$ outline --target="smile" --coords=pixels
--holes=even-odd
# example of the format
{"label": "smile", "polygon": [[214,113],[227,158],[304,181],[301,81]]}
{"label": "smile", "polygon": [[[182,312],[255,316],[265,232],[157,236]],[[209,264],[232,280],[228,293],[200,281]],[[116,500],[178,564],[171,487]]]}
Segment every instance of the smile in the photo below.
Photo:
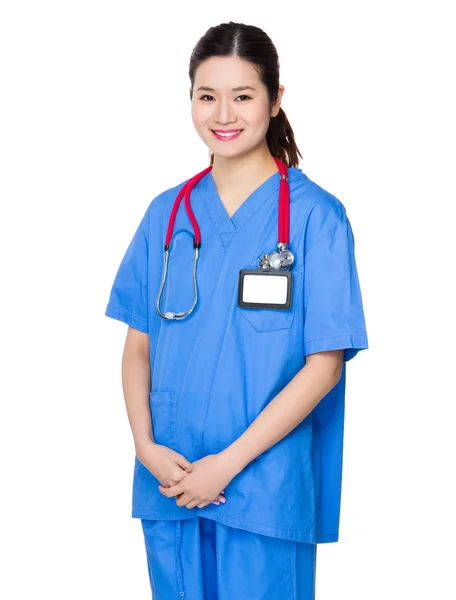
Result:
{"label": "smile", "polygon": [[233,139],[239,137],[243,130],[235,130],[223,131],[221,130],[215,131],[211,129],[211,130],[213,134],[217,139],[225,141]]}

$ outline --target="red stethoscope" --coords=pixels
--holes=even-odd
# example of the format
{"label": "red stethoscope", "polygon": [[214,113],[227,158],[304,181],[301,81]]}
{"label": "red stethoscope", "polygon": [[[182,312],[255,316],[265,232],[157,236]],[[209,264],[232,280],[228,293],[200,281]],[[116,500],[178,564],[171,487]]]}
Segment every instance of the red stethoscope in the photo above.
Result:
{"label": "red stethoscope", "polygon": [[[196,267],[201,243],[201,236],[198,224],[191,208],[190,195],[192,188],[212,169],[211,165],[187,181],[181,189],[176,199],[170,216],[164,248],[164,263],[162,279],[156,303],[157,312],[163,319],[172,320],[181,320],[187,317],[195,308],[197,301]],[[193,304],[188,311],[176,313],[169,311],[163,314],[160,309],[160,300],[166,280],[170,246],[176,217],[181,201],[185,194],[185,207],[193,228],[194,234],[193,286],[194,294]],[[280,159],[273,157],[279,169],[280,177],[279,203],[278,210],[278,251],[263,255],[259,265],[265,270],[276,269],[289,270],[294,261],[293,253],[288,249],[289,239],[289,222],[290,198],[287,166]]]}

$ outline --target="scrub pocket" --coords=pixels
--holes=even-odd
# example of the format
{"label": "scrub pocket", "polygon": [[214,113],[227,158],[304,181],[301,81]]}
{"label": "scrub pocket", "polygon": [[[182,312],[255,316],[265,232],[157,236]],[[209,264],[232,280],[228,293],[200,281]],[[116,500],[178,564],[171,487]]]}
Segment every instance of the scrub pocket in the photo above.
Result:
{"label": "scrub pocket", "polygon": [[175,437],[176,411],[176,393],[173,391],[151,391],[149,399],[154,439],[156,443],[175,449],[176,435]]}
{"label": "scrub pocket", "polygon": [[[237,310],[253,329],[259,333],[290,329],[296,311],[301,289],[303,275],[301,270],[294,270],[293,265],[291,269],[292,274],[292,304],[290,309],[250,308],[241,307],[237,306]],[[257,268],[263,253],[257,256],[247,265],[242,268],[249,269]],[[236,289],[236,295],[239,290]],[[237,294],[236,296],[236,304],[237,302]]]}

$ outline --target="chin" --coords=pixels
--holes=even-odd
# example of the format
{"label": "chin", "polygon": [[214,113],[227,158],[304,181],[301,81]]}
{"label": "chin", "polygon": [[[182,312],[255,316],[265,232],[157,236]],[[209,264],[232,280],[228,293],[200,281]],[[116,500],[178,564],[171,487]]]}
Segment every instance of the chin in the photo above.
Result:
{"label": "chin", "polygon": [[230,151],[226,151],[224,152],[218,151],[213,148],[210,148],[211,152],[213,153],[215,157],[219,156],[220,158],[227,159],[234,159],[245,156],[249,151],[249,149],[238,149]]}

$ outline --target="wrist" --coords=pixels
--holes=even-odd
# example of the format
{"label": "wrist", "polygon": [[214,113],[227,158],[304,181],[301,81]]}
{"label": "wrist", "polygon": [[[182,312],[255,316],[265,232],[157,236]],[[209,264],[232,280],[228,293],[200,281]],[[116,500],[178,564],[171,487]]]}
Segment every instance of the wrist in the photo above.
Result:
{"label": "wrist", "polygon": [[246,465],[245,460],[238,448],[232,444],[225,449],[219,453],[220,457],[225,461],[233,475],[234,476],[241,472]]}
{"label": "wrist", "polygon": [[151,445],[155,445],[155,441],[150,437],[147,435],[143,435],[139,436],[134,436],[134,441],[135,451],[138,456],[143,452],[145,448],[150,448]]}

